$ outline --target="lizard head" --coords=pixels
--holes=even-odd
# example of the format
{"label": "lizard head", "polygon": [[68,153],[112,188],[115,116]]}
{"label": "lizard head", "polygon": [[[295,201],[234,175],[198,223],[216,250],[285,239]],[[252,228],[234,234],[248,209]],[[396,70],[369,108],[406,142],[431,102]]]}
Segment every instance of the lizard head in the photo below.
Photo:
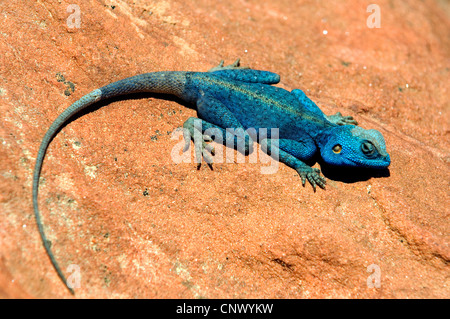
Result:
{"label": "lizard head", "polygon": [[382,169],[388,167],[390,163],[390,157],[386,150],[385,140],[380,132],[374,129],[366,130],[360,127],[352,125],[344,125],[325,129],[318,137],[318,145],[320,149],[321,156],[326,163],[332,165],[353,167],[372,168]]}

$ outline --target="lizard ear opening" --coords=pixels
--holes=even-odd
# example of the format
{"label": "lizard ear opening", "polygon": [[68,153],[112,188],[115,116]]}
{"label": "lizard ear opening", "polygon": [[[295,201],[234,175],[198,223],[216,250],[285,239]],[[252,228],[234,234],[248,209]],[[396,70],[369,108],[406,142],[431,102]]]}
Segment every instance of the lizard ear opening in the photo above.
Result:
{"label": "lizard ear opening", "polygon": [[342,150],[342,146],[339,144],[335,144],[337,145],[333,146],[332,150],[335,154],[339,154]]}

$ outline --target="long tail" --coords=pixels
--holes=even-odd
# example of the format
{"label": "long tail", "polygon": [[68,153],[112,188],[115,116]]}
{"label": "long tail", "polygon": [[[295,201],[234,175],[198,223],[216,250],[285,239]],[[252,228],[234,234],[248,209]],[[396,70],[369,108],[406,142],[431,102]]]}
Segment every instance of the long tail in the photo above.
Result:
{"label": "long tail", "polygon": [[139,75],[127,78],[107,85],[84,96],[70,106],[57,117],[46,133],[42,141],[37,155],[33,177],[32,189],[32,195],[35,218],[42,241],[50,260],[58,275],[72,294],[74,294],[74,290],[69,285],[50,248],[50,243],[45,235],[40,213],[38,207],[38,192],[40,175],[46,151],[49,145],[56,134],[69,120],[73,116],[89,106],[101,100],[121,95],[144,92],[161,93],[172,94],[177,96],[181,96],[183,92],[185,84],[185,76],[186,72],[153,72]]}

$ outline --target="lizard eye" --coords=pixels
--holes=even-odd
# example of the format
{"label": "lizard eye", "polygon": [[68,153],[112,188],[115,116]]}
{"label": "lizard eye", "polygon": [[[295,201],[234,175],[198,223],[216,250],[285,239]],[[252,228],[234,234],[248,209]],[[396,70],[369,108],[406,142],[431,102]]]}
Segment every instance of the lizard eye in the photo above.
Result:
{"label": "lizard eye", "polygon": [[375,148],[373,144],[369,142],[365,142],[361,145],[361,149],[364,154],[368,156],[373,155],[375,151]]}
{"label": "lizard eye", "polygon": [[336,145],[332,148],[332,150],[335,154],[339,154],[342,150],[342,146],[338,144]]}

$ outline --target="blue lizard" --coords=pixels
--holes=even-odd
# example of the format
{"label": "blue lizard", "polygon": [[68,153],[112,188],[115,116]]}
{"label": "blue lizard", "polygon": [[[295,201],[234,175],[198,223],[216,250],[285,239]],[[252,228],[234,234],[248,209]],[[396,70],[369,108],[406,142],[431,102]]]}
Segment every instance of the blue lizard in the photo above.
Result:
{"label": "blue lizard", "polygon": [[[207,136],[208,129],[219,130],[225,137],[229,128],[244,132],[232,136],[234,148],[243,145],[242,153],[248,154],[252,152],[253,137],[245,131],[250,128],[259,129],[278,129],[278,138],[274,144],[274,139],[270,134],[259,140],[262,150],[271,155],[275,154],[281,162],[296,170],[300,176],[303,186],[309,181],[315,191],[317,186],[325,188],[326,181],[319,169],[311,167],[305,163],[319,153],[325,163],[334,166],[374,168],[379,169],[389,167],[390,161],[382,134],[374,129],[366,130],[356,126],[356,122],[351,116],[343,116],[339,113],[331,116],[326,115],[299,89],[289,91],[272,85],[280,81],[279,75],[266,71],[255,70],[240,66],[238,61],[226,67],[222,63],[207,72],[186,72],[176,71],[147,73],[127,78],[107,85],[84,96],[74,103],[58,116],[47,131],[41,143],[37,156],[33,178],[33,207],[40,235],[47,253],[59,276],[69,289],[73,293],[50,248],[50,244],[45,235],[38,207],[38,189],[40,175],[46,151],[52,139],[71,117],[96,102],[121,95],[143,92],[162,93],[174,95],[196,106],[197,114],[199,119],[191,117],[183,125],[185,134],[186,150],[194,136],[200,134],[202,140],[199,148],[195,148],[197,157],[202,156],[209,165],[212,160],[208,152],[213,154],[214,150],[208,142],[212,136]],[[201,126],[195,125],[195,121],[201,121]]]}

